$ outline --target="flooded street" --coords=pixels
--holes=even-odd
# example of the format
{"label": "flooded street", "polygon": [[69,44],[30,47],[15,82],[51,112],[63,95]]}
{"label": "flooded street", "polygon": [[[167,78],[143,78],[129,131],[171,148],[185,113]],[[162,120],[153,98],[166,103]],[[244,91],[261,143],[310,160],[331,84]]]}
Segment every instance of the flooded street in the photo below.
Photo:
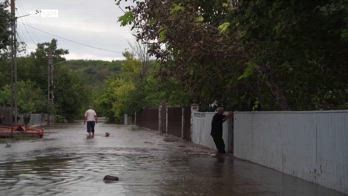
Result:
{"label": "flooded street", "polygon": [[[164,137],[152,131],[129,127],[104,124],[97,124],[95,137],[91,139],[86,139],[86,133],[82,124],[71,124],[48,129],[43,139],[12,143],[10,148],[5,148],[5,144],[0,144],[0,195],[102,195],[227,195],[278,195],[287,196],[300,195],[339,196],[343,194],[313,184],[254,164],[234,159],[229,155],[224,159],[217,159],[210,156],[212,151],[181,141],[164,140]],[[106,174],[120,177],[119,182],[109,183],[104,183],[103,178]],[[105,132],[109,132],[111,137],[104,137]]]}

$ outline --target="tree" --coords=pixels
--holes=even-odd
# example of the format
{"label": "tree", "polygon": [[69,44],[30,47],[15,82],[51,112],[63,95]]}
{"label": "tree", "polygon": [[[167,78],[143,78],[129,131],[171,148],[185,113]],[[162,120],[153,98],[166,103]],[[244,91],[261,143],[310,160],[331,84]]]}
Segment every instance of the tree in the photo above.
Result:
{"label": "tree", "polygon": [[6,0],[2,2],[0,2],[0,53],[2,57],[6,52],[11,41],[10,42],[11,29],[10,31],[11,20],[11,16],[7,8],[8,8],[8,1]]}
{"label": "tree", "polygon": [[53,64],[57,64],[59,62],[65,61],[62,55],[68,54],[68,50],[62,49],[57,49],[57,40],[52,38],[51,42],[39,43],[35,52],[32,52],[30,56],[32,58],[26,58],[23,63],[23,66],[18,66],[19,78],[31,80],[36,82],[42,90],[43,88],[46,95],[47,93],[47,82],[48,58],[50,51],[52,54]]}
{"label": "tree", "polygon": [[112,78],[108,80],[105,88],[98,99],[98,107],[109,120],[114,121],[112,120],[120,121],[124,113],[132,115],[135,112],[139,111],[146,107],[157,107],[162,101],[175,105],[180,105],[186,97],[184,92],[180,89],[175,81],[170,80],[162,81],[158,80],[155,76],[158,65],[155,61],[148,60],[144,60],[143,56],[138,54],[145,54],[142,52],[135,54],[128,52],[123,52],[126,59],[123,63],[121,71]]}
{"label": "tree", "polygon": [[60,66],[56,71],[56,75],[54,83],[55,83],[55,87],[54,91],[55,95],[55,104],[56,114],[65,117],[68,121],[72,121],[75,119],[79,119],[82,115],[83,111],[88,103],[89,97],[91,92],[88,92],[83,83],[81,78],[73,72],[66,66]]}
{"label": "tree", "polygon": [[4,85],[8,84],[8,81],[10,81],[10,70],[9,65],[7,61],[8,56],[8,49],[11,43],[10,37],[11,33],[11,28],[10,30],[11,22],[11,16],[7,8],[8,6],[8,1],[3,1],[1,2],[0,3],[0,87],[4,86]]}
{"label": "tree", "polygon": [[[38,88],[33,82],[29,81],[19,81],[17,85],[17,96],[18,108],[20,113],[28,113],[43,112],[45,109],[46,104],[45,97],[41,89]],[[11,88],[8,84],[1,89],[0,93],[0,97],[2,97],[2,99],[0,99],[0,104],[3,105],[9,105],[11,100]]]}
{"label": "tree", "polygon": [[[237,10],[230,17],[227,21],[234,27],[237,21],[240,25],[235,29],[231,29],[231,32],[236,31],[243,32],[240,38],[243,42],[248,53],[248,62],[254,64],[255,71],[271,91],[272,95],[276,97],[279,103],[283,108],[302,109],[317,109],[340,108],[346,101],[347,77],[348,69],[345,63],[348,59],[345,54],[348,48],[345,40],[343,39],[342,34],[347,24],[343,21],[348,15],[346,1],[317,1],[313,2],[295,1],[280,1],[264,2],[239,1]],[[283,106],[288,104],[288,108]]]}
{"label": "tree", "polygon": [[[211,21],[206,21],[207,14],[204,7],[210,8],[220,4],[203,1],[210,5],[201,6],[198,1],[186,1],[184,4],[179,1],[169,1],[163,2],[159,0],[153,1],[137,1],[136,7],[129,7],[129,13],[135,17],[123,18],[121,16],[120,20],[132,19],[133,28],[135,29],[137,38],[148,45],[150,54],[155,56],[160,61],[161,65],[158,71],[158,75],[161,81],[169,80],[174,81],[189,94],[192,102],[197,102],[201,104],[207,104],[216,100],[225,101],[228,97],[227,93],[235,91],[242,82],[237,83],[237,79],[242,73],[243,69],[241,65],[245,60],[244,54],[242,49],[238,42],[233,39],[229,39],[223,34],[222,34],[217,26],[220,17],[216,14],[210,16]],[[227,9],[221,6],[221,9]]]}
{"label": "tree", "polygon": [[[30,56],[22,57],[17,59],[18,67],[18,75],[19,83],[25,83],[28,87],[27,89],[35,92],[39,89],[44,96],[39,96],[41,105],[35,104],[31,97],[36,97],[29,92],[24,91],[24,95],[27,96],[28,103],[30,106],[26,107],[25,112],[46,112],[49,110],[54,110],[56,114],[61,116],[70,121],[81,117],[82,110],[88,105],[89,97],[87,93],[86,86],[83,82],[80,73],[75,72],[67,66],[68,64],[62,56],[68,53],[68,51],[63,49],[58,49],[57,44],[57,40],[53,39],[51,42],[43,43],[39,43],[37,49]],[[47,103],[47,93],[48,55],[50,51],[53,57],[54,71],[54,86],[53,88],[55,97],[54,101],[54,105],[52,108],[48,108]],[[37,90],[32,90],[31,86],[35,87]],[[24,113],[24,110],[20,111]]]}
{"label": "tree", "polygon": [[167,1],[155,0],[148,0],[142,1],[134,0],[134,5],[127,7],[127,12],[119,19],[123,25],[130,24],[135,31],[137,38],[149,47],[149,52],[161,62],[160,76],[165,79],[172,78],[180,82],[193,101],[205,104],[216,100],[227,103],[230,109],[241,110],[250,110],[260,108],[269,110],[280,109],[293,109],[300,110],[338,108],[347,107],[347,76],[348,71],[347,60],[347,25],[347,1],[342,0],[336,1],[284,1],[278,0],[270,2],[266,1],[228,0],[207,1],[191,0],[184,1],[172,0]]}
{"label": "tree", "polygon": [[102,110],[102,113],[108,117],[110,121],[116,120],[120,120],[123,114],[132,112],[130,108],[133,107],[137,108],[138,107],[131,102],[133,96],[132,93],[134,93],[136,89],[135,84],[135,79],[140,77],[141,69],[141,63],[135,59],[133,55],[129,52],[125,52],[124,55],[126,58],[126,60],[122,66],[121,73],[113,78],[108,80],[105,88],[102,94],[98,99],[98,108]]}

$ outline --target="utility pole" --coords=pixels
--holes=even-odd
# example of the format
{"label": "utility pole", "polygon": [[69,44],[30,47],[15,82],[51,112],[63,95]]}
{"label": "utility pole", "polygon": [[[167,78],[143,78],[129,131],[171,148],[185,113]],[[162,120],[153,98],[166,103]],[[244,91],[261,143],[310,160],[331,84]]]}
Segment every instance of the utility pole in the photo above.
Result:
{"label": "utility pole", "polygon": [[50,116],[52,108],[54,105],[54,91],[53,87],[54,85],[53,83],[54,79],[53,74],[54,70],[53,65],[53,56],[52,51],[49,47],[48,54],[48,124],[50,124]]}
{"label": "utility pole", "polygon": [[17,108],[17,68],[16,59],[17,49],[16,30],[16,23],[15,4],[15,0],[11,0],[11,27],[12,33],[11,31],[12,36],[11,43],[11,85],[12,95],[11,108],[12,114],[14,118],[14,124],[17,125],[18,121],[17,117],[18,113]]}

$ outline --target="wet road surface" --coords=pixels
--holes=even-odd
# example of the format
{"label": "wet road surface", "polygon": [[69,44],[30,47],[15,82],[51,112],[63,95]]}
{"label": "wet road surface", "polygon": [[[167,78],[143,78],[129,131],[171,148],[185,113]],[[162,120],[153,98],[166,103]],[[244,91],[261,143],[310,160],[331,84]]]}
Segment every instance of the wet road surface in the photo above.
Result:
{"label": "wet road surface", "polygon": [[[103,124],[97,124],[96,136],[92,139],[87,139],[82,123],[58,126],[45,130],[48,132],[43,139],[12,143],[11,148],[5,148],[5,144],[0,144],[0,195],[62,195],[87,196],[98,195],[102,196],[115,195],[162,195],[183,195],[198,196],[202,195],[231,196],[293,196],[297,195],[320,196],[342,196],[344,195],[334,191],[270,169],[251,163],[234,159],[229,155],[222,159],[214,158],[210,155],[212,151],[187,143],[179,141],[164,140],[164,137],[154,132],[132,127]],[[119,177],[120,181],[113,183],[104,183],[102,178],[106,175],[114,175]],[[105,132],[109,132],[111,137],[104,137]]]}

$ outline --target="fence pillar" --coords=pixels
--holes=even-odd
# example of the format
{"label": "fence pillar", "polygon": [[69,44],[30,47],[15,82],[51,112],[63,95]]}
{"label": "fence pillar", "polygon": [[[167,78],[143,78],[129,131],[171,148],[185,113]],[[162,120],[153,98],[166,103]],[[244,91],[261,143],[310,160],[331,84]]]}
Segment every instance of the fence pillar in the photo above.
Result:
{"label": "fence pillar", "polygon": [[168,134],[168,107],[166,107],[165,110],[165,133]]}
{"label": "fence pillar", "polygon": [[181,115],[181,138],[184,139],[184,128],[185,118],[184,117],[185,111],[184,107],[180,108],[182,109],[181,112],[182,110]]}
{"label": "fence pillar", "polygon": [[158,129],[160,133],[160,134],[165,133],[166,133],[166,123],[167,125],[166,118],[167,118],[166,113],[166,109],[167,107],[165,103],[161,103],[159,107],[158,116],[159,114],[158,119]]}
{"label": "fence pillar", "polygon": [[192,141],[192,136],[193,122],[193,116],[195,112],[199,112],[199,105],[197,104],[191,104],[191,109],[190,107],[191,111],[190,126],[190,138]]}
{"label": "fence pillar", "polygon": [[158,110],[158,130],[161,135],[162,132],[162,104],[160,104]]}
{"label": "fence pillar", "polygon": [[124,114],[124,125],[128,125],[128,114]]}
{"label": "fence pillar", "polygon": [[191,104],[191,113],[196,112],[200,111],[199,110],[199,105],[197,104]]}
{"label": "fence pillar", "polygon": [[137,112],[134,112],[134,125],[136,125],[137,116]]}

